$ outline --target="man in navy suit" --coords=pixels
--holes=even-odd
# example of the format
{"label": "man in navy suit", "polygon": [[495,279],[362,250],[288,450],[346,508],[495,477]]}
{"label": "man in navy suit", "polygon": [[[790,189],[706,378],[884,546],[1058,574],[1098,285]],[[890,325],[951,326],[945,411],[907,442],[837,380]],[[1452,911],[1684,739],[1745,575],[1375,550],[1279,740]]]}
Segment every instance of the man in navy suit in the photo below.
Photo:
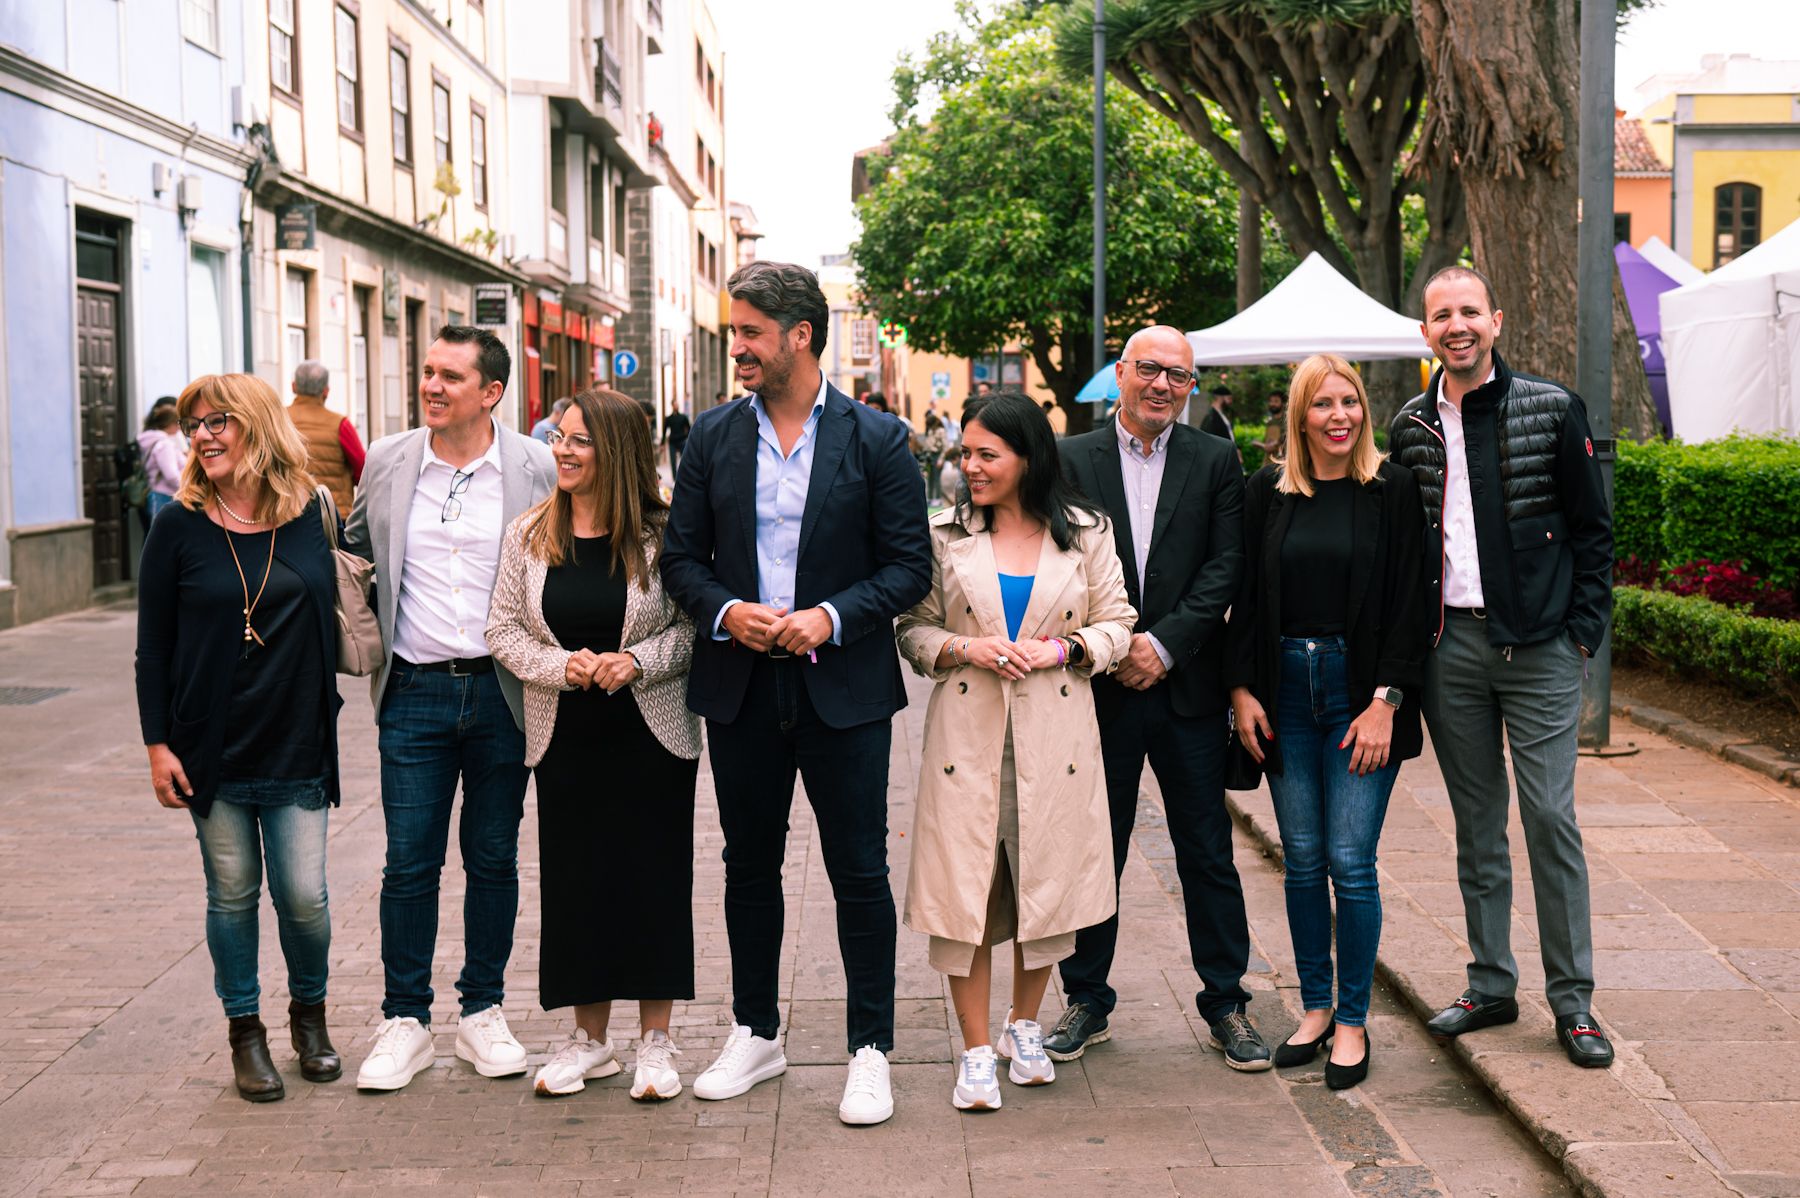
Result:
{"label": "man in navy suit", "polygon": [[806,785],[837,907],[838,935],[847,981],[849,1073],[839,1114],[846,1124],[880,1124],[893,1110],[886,1055],[893,1048],[896,912],[888,880],[886,802],[892,715],[906,703],[892,632],[894,618],[926,596],[932,575],[924,488],[902,423],[851,400],[826,382],[819,364],[828,329],[829,309],[813,273],[790,263],[754,262],[730,276],[732,354],[747,397],[701,413],[688,440],[660,560],[665,587],[698,626],[687,703],[705,719],[725,848],[725,910],[733,973],[735,1026],[723,1050],[693,1086],[700,1099],[732,1098],[787,1069],[779,1036],[778,977],[784,915],[781,877],[796,770]]}

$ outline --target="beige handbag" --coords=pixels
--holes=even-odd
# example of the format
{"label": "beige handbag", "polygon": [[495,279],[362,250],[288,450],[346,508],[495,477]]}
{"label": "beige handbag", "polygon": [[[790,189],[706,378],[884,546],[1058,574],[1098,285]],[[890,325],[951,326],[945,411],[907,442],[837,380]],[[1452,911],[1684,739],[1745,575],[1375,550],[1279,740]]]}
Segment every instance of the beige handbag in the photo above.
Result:
{"label": "beige handbag", "polygon": [[334,557],[336,590],[334,608],[337,637],[337,672],[354,676],[370,676],[379,670],[385,658],[379,620],[368,599],[374,568],[372,563],[340,547],[337,540],[339,517],[331,492],[321,484],[317,491],[325,537]]}

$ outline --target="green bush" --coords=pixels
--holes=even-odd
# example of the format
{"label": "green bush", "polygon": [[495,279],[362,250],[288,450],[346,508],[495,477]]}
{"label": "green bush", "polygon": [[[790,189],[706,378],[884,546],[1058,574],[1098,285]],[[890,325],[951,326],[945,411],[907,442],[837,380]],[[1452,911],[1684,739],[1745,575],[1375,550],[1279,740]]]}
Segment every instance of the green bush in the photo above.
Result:
{"label": "green bush", "polygon": [[1632,556],[1647,564],[1659,564],[1667,558],[1662,538],[1663,501],[1661,492],[1663,463],[1684,447],[1660,440],[1644,444],[1623,441],[1619,444],[1614,483],[1614,518],[1615,554],[1620,561]]}
{"label": "green bush", "polygon": [[1620,560],[1634,555],[1646,563],[1674,566],[1702,560],[1744,562],[1749,571],[1784,589],[1800,583],[1800,439],[1785,437],[1735,437],[1701,444],[1659,443],[1621,446],[1615,470],[1615,551]]}
{"label": "green bush", "polygon": [[1246,474],[1254,474],[1264,463],[1265,455],[1261,443],[1264,429],[1260,428],[1233,427],[1233,431],[1235,440],[1242,458]]}
{"label": "green bush", "polygon": [[1784,696],[1800,711],[1800,622],[1757,618],[1697,596],[1684,596],[1627,586],[1614,587],[1613,635],[1615,648],[1625,654],[1640,656],[1656,664],[1699,673],[1752,694]]}

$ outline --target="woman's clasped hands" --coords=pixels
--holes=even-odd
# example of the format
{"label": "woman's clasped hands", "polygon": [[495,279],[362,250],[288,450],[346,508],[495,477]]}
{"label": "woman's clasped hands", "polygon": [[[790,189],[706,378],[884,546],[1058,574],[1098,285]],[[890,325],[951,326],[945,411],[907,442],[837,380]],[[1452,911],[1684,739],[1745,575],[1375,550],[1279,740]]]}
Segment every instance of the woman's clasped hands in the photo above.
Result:
{"label": "woman's clasped hands", "polygon": [[989,670],[1009,680],[1022,680],[1031,670],[1057,667],[1064,662],[1066,653],[1055,640],[1028,640],[1016,642],[1003,637],[990,636],[969,638],[952,642],[955,658],[966,664]]}
{"label": "woman's clasped hands", "polygon": [[565,666],[565,687],[587,689],[597,684],[609,694],[636,680],[640,673],[637,661],[630,652],[599,653],[583,648],[571,654]]}

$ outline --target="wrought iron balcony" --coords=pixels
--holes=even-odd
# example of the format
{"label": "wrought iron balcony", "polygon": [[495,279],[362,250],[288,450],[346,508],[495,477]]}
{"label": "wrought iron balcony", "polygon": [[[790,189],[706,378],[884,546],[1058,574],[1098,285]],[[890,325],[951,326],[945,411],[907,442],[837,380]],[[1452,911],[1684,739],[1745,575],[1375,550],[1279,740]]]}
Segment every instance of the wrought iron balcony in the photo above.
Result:
{"label": "wrought iron balcony", "polygon": [[620,64],[603,38],[595,39],[596,57],[594,88],[596,97],[605,105],[623,108],[622,72]]}

